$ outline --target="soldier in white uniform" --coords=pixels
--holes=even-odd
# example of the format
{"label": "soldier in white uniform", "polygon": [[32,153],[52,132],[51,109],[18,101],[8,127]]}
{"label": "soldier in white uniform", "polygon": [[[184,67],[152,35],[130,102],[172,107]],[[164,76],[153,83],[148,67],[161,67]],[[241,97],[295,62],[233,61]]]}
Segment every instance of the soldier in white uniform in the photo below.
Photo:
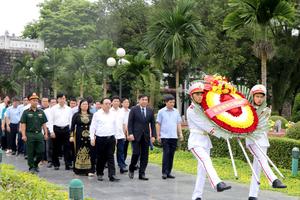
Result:
{"label": "soldier in white uniform", "polygon": [[203,112],[200,104],[202,100],[202,95],[204,91],[204,85],[200,82],[193,82],[189,89],[189,93],[193,102],[187,110],[187,119],[190,132],[188,143],[188,147],[198,161],[197,178],[192,198],[194,200],[201,200],[205,183],[206,173],[208,177],[212,187],[219,192],[230,189],[231,187],[222,182],[212,164],[210,156],[210,149],[212,148],[212,144],[208,134],[214,134],[214,129],[213,127],[206,117],[200,117],[199,112]]}
{"label": "soldier in white uniform", "polygon": [[[274,188],[286,188],[286,184],[285,186],[277,177],[273,172],[269,165],[267,160],[256,145],[254,141],[250,139],[246,138],[246,145],[250,152],[253,154],[254,158],[253,163],[253,167],[255,172],[259,179],[261,170],[262,168],[269,182],[272,186]],[[266,99],[266,90],[265,86],[261,85],[256,85],[250,90],[252,96],[253,94],[253,105],[257,111],[257,114],[260,115],[264,112],[266,112],[269,108],[264,104]],[[256,200],[259,198],[257,198],[259,190],[259,186],[254,176],[255,175],[252,175],[251,186],[250,184],[249,200]],[[266,132],[259,138],[254,140],[256,141],[256,142],[261,148],[264,153],[267,154],[267,150],[270,145],[269,142],[268,137]],[[265,108],[261,108],[261,106],[265,106]]]}

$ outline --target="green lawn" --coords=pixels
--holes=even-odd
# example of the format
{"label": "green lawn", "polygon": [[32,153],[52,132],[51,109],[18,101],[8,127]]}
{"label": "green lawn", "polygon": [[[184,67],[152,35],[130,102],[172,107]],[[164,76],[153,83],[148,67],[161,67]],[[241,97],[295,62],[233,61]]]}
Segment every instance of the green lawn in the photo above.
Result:
{"label": "green lawn", "polygon": [[[251,177],[251,170],[248,164],[244,162],[239,160],[235,160],[239,178],[238,180],[235,179],[232,166],[231,161],[228,156],[228,158],[214,158],[213,161],[214,166],[218,173],[221,179],[228,180],[240,183],[249,184]],[[282,192],[286,194],[296,196],[300,196],[300,171],[297,177],[291,177],[291,170],[281,169],[279,170],[287,177],[282,181],[287,185],[287,189],[273,189],[268,183],[262,172],[261,177],[261,189],[263,189]],[[175,154],[173,170],[184,172],[191,174],[197,174],[197,161],[194,157],[191,152],[185,151],[177,151]],[[150,151],[149,162],[161,165],[162,161],[162,152],[160,148],[155,147],[154,151]]]}

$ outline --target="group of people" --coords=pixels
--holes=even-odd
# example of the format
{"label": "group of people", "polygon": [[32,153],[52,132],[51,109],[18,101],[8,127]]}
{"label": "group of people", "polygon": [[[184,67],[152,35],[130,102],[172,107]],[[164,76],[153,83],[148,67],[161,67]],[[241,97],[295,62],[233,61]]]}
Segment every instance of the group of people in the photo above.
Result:
{"label": "group of people", "polygon": [[[148,106],[149,100],[147,95],[139,95],[138,104],[129,109],[130,102],[128,98],[121,99],[117,96],[110,98],[104,98],[100,101],[94,102],[90,99],[70,99],[68,106],[65,94],[58,94],[56,99],[42,98],[39,107],[39,98],[34,92],[20,104],[18,99],[13,99],[11,106],[9,97],[5,97],[0,107],[2,126],[1,148],[6,150],[6,154],[24,154],[28,156],[29,171],[36,174],[39,170],[39,163],[44,160],[48,163],[47,167],[59,170],[60,166],[60,157],[64,157],[65,170],[73,169],[75,174],[92,176],[97,175],[97,180],[104,181],[104,170],[107,166],[109,181],[115,182],[120,180],[116,175],[116,168],[114,155],[116,150],[116,160],[121,174],[128,173],[130,179],[134,179],[134,172],[138,169],[138,179],[148,181],[146,174],[150,147],[151,149],[155,140],[161,143],[163,148],[162,169],[162,179],[174,179],[175,177],[172,173],[173,162],[178,140],[183,140],[181,124],[181,116],[175,106],[175,98],[171,95],[164,95],[165,108],[160,109],[155,120],[154,111]],[[192,196],[193,200],[202,200],[206,174],[213,188],[220,192],[232,188],[221,180],[213,166],[210,156],[210,150],[212,146],[209,135],[213,135],[214,130],[205,119],[199,118],[194,105],[201,105],[204,89],[204,85],[200,82],[190,85],[189,92],[192,102],[187,111],[187,120],[190,131],[188,142],[188,147],[198,161],[198,172],[194,191]],[[282,188],[286,187],[272,171],[266,159],[251,141],[245,141],[254,158],[253,167],[258,177],[262,168],[273,188]],[[264,104],[266,96],[266,90],[264,86],[258,85],[252,88],[251,93],[253,97],[253,106],[257,109]],[[256,200],[258,196],[259,186],[256,180],[253,176],[249,194],[249,200]],[[266,154],[269,144],[266,132],[257,142]],[[132,150],[131,160],[128,169],[126,162],[128,146],[131,142]]]}

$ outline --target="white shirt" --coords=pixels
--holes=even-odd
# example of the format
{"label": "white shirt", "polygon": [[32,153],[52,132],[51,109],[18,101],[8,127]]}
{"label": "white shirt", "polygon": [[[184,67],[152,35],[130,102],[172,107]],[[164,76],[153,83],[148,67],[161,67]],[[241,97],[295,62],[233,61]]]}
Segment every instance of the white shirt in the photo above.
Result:
{"label": "white shirt", "polygon": [[130,109],[124,110],[126,109],[122,108],[120,109],[123,110],[124,114],[123,123],[127,128],[128,123],[129,113],[130,113]]}
{"label": "white shirt", "polygon": [[202,147],[208,149],[212,148],[212,144],[208,134],[209,133],[214,129],[210,122],[209,122],[207,118],[201,117],[198,116],[200,115],[196,113],[195,110],[196,109],[193,104],[187,109],[187,120],[190,132],[189,138],[188,141],[188,149],[191,149],[197,147]]}
{"label": "white shirt", "polygon": [[95,139],[95,135],[101,137],[110,136],[115,135],[116,131],[116,121],[115,114],[109,111],[108,113],[104,112],[103,109],[101,109],[97,111],[93,116],[90,127],[90,136],[91,140],[94,140]]}
{"label": "white shirt", "polygon": [[53,133],[53,126],[64,127],[69,126],[71,125],[72,115],[72,111],[70,107],[66,105],[62,106],[61,106],[58,104],[54,105],[56,106],[51,107],[50,115],[49,126],[50,133]]}
{"label": "white shirt", "polygon": [[125,135],[123,129],[124,115],[124,111],[120,108],[116,109],[112,107],[111,106],[110,112],[114,113],[116,121],[116,131],[115,135],[116,139],[125,139]]}
{"label": "white shirt", "polygon": [[49,122],[50,120],[51,112],[51,108],[49,107],[50,108],[46,108],[44,111],[45,114],[48,121],[47,120],[46,125],[49,130],[50,130],[50,127],[51,123]]}

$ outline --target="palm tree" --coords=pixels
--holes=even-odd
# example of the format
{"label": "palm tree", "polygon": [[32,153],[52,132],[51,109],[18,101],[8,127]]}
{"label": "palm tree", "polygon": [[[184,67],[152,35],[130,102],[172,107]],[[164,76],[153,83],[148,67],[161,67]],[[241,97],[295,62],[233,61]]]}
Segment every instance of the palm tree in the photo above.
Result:
{"label": "palm tree", "polygon": [[112,69],[111,69],[106,65],[106,61],[108,57],[114,55],[115,51],[113,47],[113,42],[109,40],[96,40],[91,43],[88,46],[85,58],[85,63],[89,66],[95,69],[97,74],[98,72],[100,76],[102,76],[103,96],[104,97],[106,97],[107,93],[107,78],[110,74],[111,76]]}
{"label": "palm tree", "polygon": [[271,44],[268,40],[268,30],[272,30],[272,28],[281,23],[289,22],[294,18],[295,10],[291,3],[285,0],[229,0],[229,5],[234,10],[226,16],[224,20],[223,25],[224,30],[234,30],[247,25],[251,26],[255,32],[254,36],[259,36],[255,39],[254,37],[255,43],[253,47],[256,55],[261,59],[261,79],[263,85],[267,86],[267,59],[272,57],[273,48]]}
{"label": "palm tree", "polygon": [[129,80],[131,80],[131,89],[132,87],[137,100],[141,90],[145,90],[143,91],[146,92],[150,93],[150,102],[153,106],[154,102],[155,92],[160,79],[162,74],[160,69],[151,64],[151,61],[147,59],[146,58],[147,55],[143,52],[139,52],[134,58],[130,58],[128,59],[130,63],[124,65],[120,65],[114,70],[113,75],[114,80],[117,80],[121,78]]}
{"label": "palm tree", "polygon": [[201,26],[200,19],[195,14],[196,2],[192,0],[177,0],[174,8],[162,9],[155,13],[147,32],[145,41],[147,45],[154,57],[155,61],[161,65],[165,63],[176,71],[176,101],[178,110],[181,111],[179,91],[179,85],[180,71],[184,70],[184,64],[186,61],[191,62],[198,57],[205,44],[204,36],[201,31]]}
{"label": "palm tree", "polygon": [[19,59],[16,59],[14,62],[12,72],[12,78],[18,82],[22,82],[22,95],[23,97],[26,96],[26,84],[28,80],[32,79],[33,75],[31,71],[30,70],[33,66],[33,59],[31,55],[27,54],[26,54]]}

